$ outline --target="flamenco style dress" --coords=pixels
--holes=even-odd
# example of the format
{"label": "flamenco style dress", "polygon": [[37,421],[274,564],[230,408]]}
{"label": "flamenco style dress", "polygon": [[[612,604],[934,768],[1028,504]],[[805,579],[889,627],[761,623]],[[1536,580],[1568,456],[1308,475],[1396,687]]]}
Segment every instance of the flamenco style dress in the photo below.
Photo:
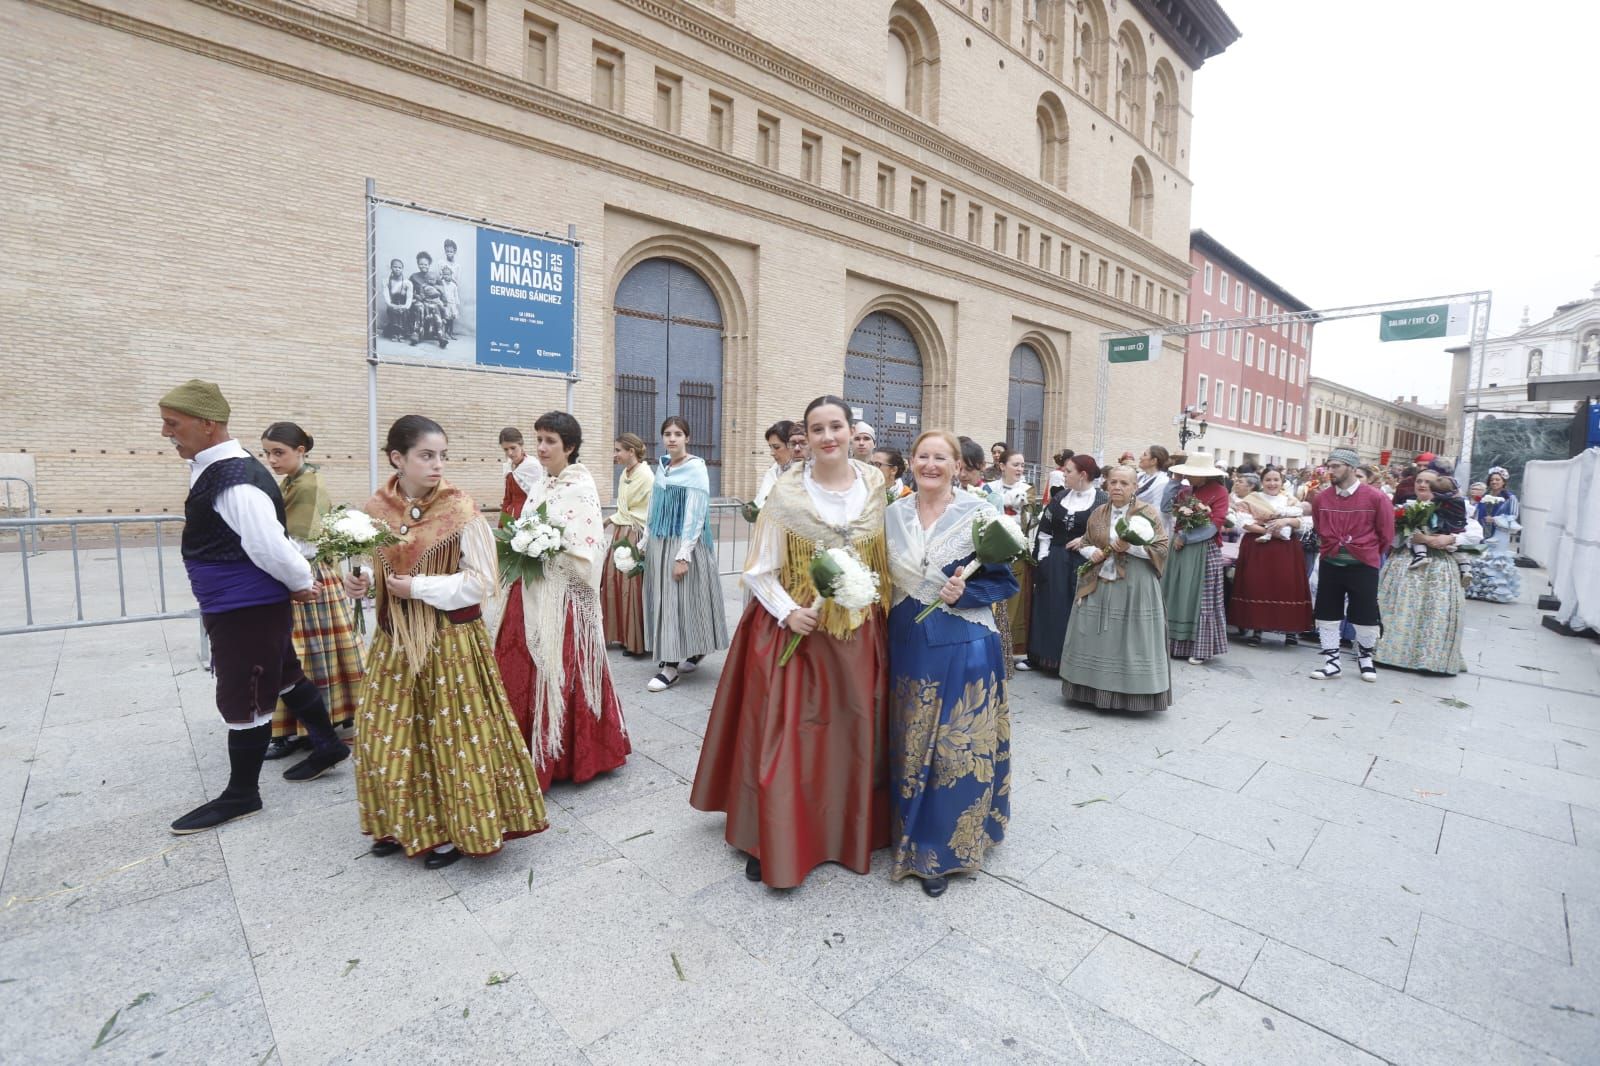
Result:
{"label": "flamenco style dress", "polygon": [[[309,603],[293,603],[292,643],[305,673],[322,692],[331,723],[338,727],[348,727],[354,723],[356,704],[364,674],[360,642],[339,570],[331,564],[315,562],[315,543],[323,516],[331,509],[330,497],[315,466],[306,463],[279,483],[285,506],[285,530],[298,551],[310,561],[316,583],[317,598]],[[288,754],[288,738],[307,734],[283,700],[279,700],[272,721],[272,736],[282,754]]]}
{"label": "flamenco style dress", "polygon": [[1498,603],[1513,603],[1520,594],[1521,586],[1514,556],[1509,547],[1510,532],[1517,527],[1519,504],[1514,494],[1506,492],[1497,504],[1480,501],[1476,506],[1475,518],[1484,531],[1483,552],[1473,563],[1467,598]]}
{"label": "flamenco style dress", "polygon": [[[1193,492],[1194,497],[1209,507],[1212,514],[1211,527],[1189,532],[1199,535],[1198,541],[1185,537],[1183,550],[1174,550],[1166,565],[1163,582],[1166,593],[1170,655],[1175,658],[1207,659],[1225,654],[1228,650],[1226,608],[1224,592],[1224,566],[1218,534],[1224,527],[1230,507],[1229,492],[1214,481]],[[1169,526],[1168,531],[1172,537],[1181,536]]]}
{"label": "flamenco style dress", "polygon": [[625,471],[619,481],[615,512],[609,521],[613,529],[600,577],[601,614],[607,643],[619,643],[629,655],[640,655],[646,651],[644,617],[644,577],[623,574],[611,563],[610,552],[622,545],[629,545],[638,557],[642,555],[641,543],[649,513],[654,475],[647,463],[637,462],[631,471]]}
{"label": "flamenco style dress", "polygon": [[[1064,698],[1104,709],[1147,711],[1163,710],[1171,704],[1170,664],[1167,652],[1167,628],[1161,576],[1168,563],[1168,540],[1163,531],[1160,512],[1136,501],[1122,510],[1107,503],[1091,513],[1080,554],[1087,561],[1095,548],[1110,554],[1099,565],[1080,575],[1062,657],[1061,673]],[[1147,546],[1131,546],[1122,556],[1110,551],[1116,521],[1137,515],[1147,518],[1157,530],[1157,539]]]}
{"label": "flamenco style dress", "polygon": [[[443,481],[423,498],[405,498],[393,475],[364,508],[399,534],[400,542],[376,552],[374,582],[378,619],[358,708],[356,783],[361,832],[379,841],[400,844],[408,857],[450,844],[473,857],[496,853],[506,840],[537,833],[548,826],[533,763],[502,685],[483,609],[497,609],[498,571],[493,533],[469,495]],[[384,578],[393,575],[413,576],[411,599],[389,595]]]}
{"label": "flamenco style dress", "polygon": [[[662,663],[675,663],[709,654],[730,645],[710,520],[709,476],[703,459],[692,455],[676,467],[664,456],[657,470],[650,504],[646,538],[647,568],[643,576],[645,647]],[[688,571],[680,581],[673,578],[674,562],[688,561]]]}
{"label": "flamenco style dress", "polygon": [[607,661],[600,606],[599,571],[606,559],[598,493],[591,475],[582,464],[570,464],[559,473],[531,485],[522,516],[531,516],[542,505],[550,519],[563,525],[563,550],[544,565],[542,575],[513,582],[495,644],[495,658],[521,733],[532,754],[541,791],[557,780],[581,782],[622,766],[631,748]]}
{"label": "flamenco style dress", "polygon": [[1090,488],[1075,492],[1069,491],[1060,494],[1042,511],[1034,548],[1038,566],[1034,569],[1032,610],[1028,636],[1028,661],[1034,668],[1051,672],[1058,670],[1077,585],[1077,568],[1083,560],[1066,546],[1086,533],[1090,513],[1108,499],[1104,492]]}
{"label": "flamenco style dress", "polygon": [[827,490],[813,481],[810,464],[796,465],[778,479],[755,523],[744,581],[752,594],[736,632],[709,717],[691,795],[696,810],[727,813],[725,840],[760,861],[762,881],[772,888],[797,887],[814,867],[831,860],[861,874],[869,871],[871,851],[889,844],[889,805],[886,776],[888,675],[884,612],[880,603],[854,613],[825,600],[817,628],[802,639],[787,666],[778,661],[792,633],[783,624],[794,608],[811,606],[817,597],[808,568],[818,550],[847,547],[879,578],[880,597],[888,592],[884,528],[885,493],[880,472],[852,459],[855,481],[846,492]]}
{"label": "flamenco style dress", "polygon": [[[973,559],[972,520],[989,507],[971,496],[959,493],[932,527],[922,527],[915,497],[891,504],[886,521],[893,587],[890,617],[890,769],[893,794],[893,880],[977,873],[987,850],[1001,841],[1008,823],[1011,786],[1010,725],[1004,651],[991,607],[1017,594],[1018,580],[1008,565],[983,566],[967,581],[963,597],[952,607],[937,596],[947,579]],[[940,606],[920,624],[915,616],[935,601]]]}
{"label": "flamenco style dress", "polygon": [[[1299,516],[1303,526],[1287,539],[1277,536],[1263,543],[1259,534],[1245,532],[1241,541],[1227,616],[1230,623],[1242,629],[1296,635],[1313,629],[1312,601],[1300,533],[1311,524],[1308,514]],[[1257,491],[1245,497],[1239,510],[1248,512],[1250,520],[1258,524],[1294,514],[1303,508],[1286,493],[1270,495]]]}

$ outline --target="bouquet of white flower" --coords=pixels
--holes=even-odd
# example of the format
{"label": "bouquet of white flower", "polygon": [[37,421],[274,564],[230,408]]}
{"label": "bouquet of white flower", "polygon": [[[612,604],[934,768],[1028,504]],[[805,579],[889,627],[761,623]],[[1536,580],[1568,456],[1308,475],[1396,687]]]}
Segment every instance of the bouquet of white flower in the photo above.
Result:
{"label": "bouquet of white flower", "polygon": [[[830,548],[816,553],[810,565],[810,577],[818,595],[811,607],[819,609],[827,599],[853,613],[862,611],[879,600],[878,576],[863,564],[853,552],[846,548]],[[804,635],[792,633],[779,660],[779,667],[787,665]],[[864,614],[853,623],[857,628],[865,619]]]}
{"label": "bouquet of white flower", "polygon": [[[966,581],[983,565],[1008,564],[1027,552],[1027,539],[1013,518],[1002,514],[985,514],[974,519],[972,535],[975,551],[974,559],[958,573]],[[915,622],[922,622],[937,609],[940,601],[936,599],[916,615]]]}
{"label": "bouquet of white flower", "polygon": [[514,520],[494,532],[502,582],[508,587],[519,580],[543,577],[545,564],[564,550],[563,534],[564,526],[550,518],[546,504],[541,504],[532,515]]}
{"label": "bouquet of white flower", "polygon": [[612,552],[613,564],[618,572],[628,577],[641,576],[645,571],[645,560],[630,544],[620,544]]}
{"label": "bouquet of white flower", "polygon": [[[385,523],[363,512],[342,505],[324,513],[315,542],[315,562],[335,565],[349,560],[353,576],[361,577],[361,566],[352,560],[369,556],[378,549],[398,543],[400,538]],[[353,619],[358,635],[366,632],[363,599],[354,602]]]}

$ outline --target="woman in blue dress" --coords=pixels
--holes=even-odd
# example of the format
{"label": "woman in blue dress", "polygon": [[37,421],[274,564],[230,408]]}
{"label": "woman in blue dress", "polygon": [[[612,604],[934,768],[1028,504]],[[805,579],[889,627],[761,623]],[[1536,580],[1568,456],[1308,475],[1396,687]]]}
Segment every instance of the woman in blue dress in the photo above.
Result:
{"label": "woman in blue dress", "polygon": [[[893,880],[916,876],[930,898],[944,893],[949,875],[977,873],[988,848],[1001,841],[1010,816],[1010,728],[1004,654],[992,606],[1018,593],[1018,581],[1008,565],[984,566],[965,582],[958,573],[974,556],[973,519],[998,513],[985,500],[956,488],[961,466],[961,444],[945,431],[924,432],[913,448],[911,464],[918,492],[889,506],[886,517],[892,587],[889,621],[890,673],[890,770],[893,799]],[[939,607],[920,624],[915,616],[931,603]]]}
{"label": "woman in blue dress", "polygon": [[1517,573],[1514,556],[1509,547],[1510,533],[1519,529],[1519,500],[1508,488],[1509,472],[1503,467],[1491,467],[1485,485],[1486,493],[1476,504],[1475,516],[1484,533],[1482,555],[1472,564],[1470,584],[1465,594],[1468,598],[1500,603],[1514,602],[1520,594],[1520,577]]}

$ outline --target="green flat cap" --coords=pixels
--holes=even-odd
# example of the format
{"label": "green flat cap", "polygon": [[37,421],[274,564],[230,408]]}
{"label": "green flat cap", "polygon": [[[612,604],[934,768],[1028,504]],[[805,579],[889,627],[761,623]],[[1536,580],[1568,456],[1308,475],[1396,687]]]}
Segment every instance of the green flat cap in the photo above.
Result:
{"label": "green flat cap", "polygon": [[161,398],[158,406],[196,417],[220,423],[228,423],[231,412],[230,406],[217,384],[197,379],[192,379],[172,389]]}

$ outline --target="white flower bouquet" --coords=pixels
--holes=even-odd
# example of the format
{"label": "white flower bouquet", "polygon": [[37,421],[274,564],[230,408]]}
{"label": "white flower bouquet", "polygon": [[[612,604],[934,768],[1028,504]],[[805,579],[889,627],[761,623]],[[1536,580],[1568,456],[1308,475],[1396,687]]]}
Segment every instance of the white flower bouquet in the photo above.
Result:
{"label": "white flower bouquet", "polygon": [[1115,531],[1118,538],[1132,545],[1147,546],[1157,540],[1157,533],[1152,523],[1145,516],[1136,514],[1130,517],[1125,516],[1117,522]]}
{"label": "white flower bouquet", "polygon": [[[315,542],[315,562],[335,565],[348,562],[353,576],[362,577],[361,566],[353,560],[370,556],[379,549],[398,543],[400,539],[386,523],[363,512],[341,505],[323,515]],[[357,634],[364,634],[366,630],[363,599],[354,601],[353,619]]]}
{"label": "white flower bouquet", "polygon": [[543,577],[545,565],[564,549],[564,526],[549,516],[546,504],[541,504],[532,515],[517,519],[495,531],[501,581],[508,587],[517,581]]}
{"label": "white flower bouquet", "polygon": [[[835,547],[816,552],[810,564],[810,578],[818,595],[811,607],[819,610],[828,599],[852,614],[856,629],[866,618],[857,614],[879,601],[878,575],[872,571],[849,549]],[[787,665],[797,649],[804,634],[792,633],[779,659],[779,667]]]}
{"label": "white flower bouquet", "polygon": [[[972,533],[975,552],[974,559],[958,573],[964,581],[971,578],[982,565],[1008,564],[1027,552],[1027,539],[1014,518],[1001,514],[983,514],[974,519]],[[920,623],[935,611],[941,601],[935,599],[916,616],[915,621]]]}
{"label": "white flower bouquet", "polygon": [[617,546],[612,552],[612,558],[613,564],[617,571],[627,577],[641,576],[645,571],[645,559],[630,545],[625,543]]}

